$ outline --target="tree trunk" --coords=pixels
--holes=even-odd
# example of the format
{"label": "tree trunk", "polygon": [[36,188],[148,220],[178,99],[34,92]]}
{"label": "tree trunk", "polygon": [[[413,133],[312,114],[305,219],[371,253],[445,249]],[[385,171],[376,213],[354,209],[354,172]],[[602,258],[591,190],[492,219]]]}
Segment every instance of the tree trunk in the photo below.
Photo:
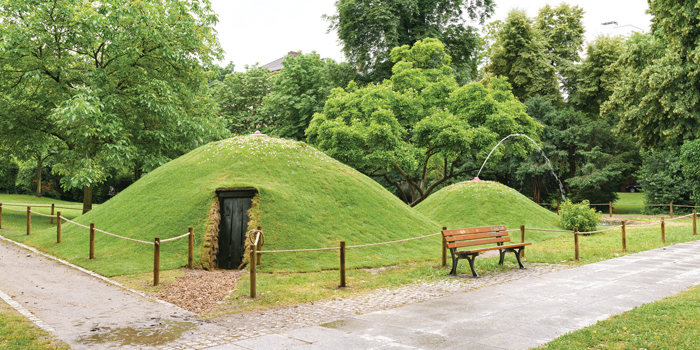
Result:
{"label": "tree trunk", "polygon": [[533,179],[533,192],[534,190],[533,197],[534,201],[538,204],[540,204],[540,195],[541,197],[540,188],[540,177],[538,176],[534,176]]}
{"label": "tree trunk", "polygon": [[85,186],[84,189],[83,210],[83,215],[92,209],[92,185],[88,186]]}
{"label": "tree trunk", "polygon": [[142,175],[143,172],[142,171],[140,168],[140,164],[139,166],[138,164],[134,166],[134,181],[138,181]]}
{"label": "tree trunk", "polygon": [[38,154],[37,159],[37,182],[36,195],[37,197],[41,197],[42,191],[42,187],[41,182],[42,184],[42,156]]}

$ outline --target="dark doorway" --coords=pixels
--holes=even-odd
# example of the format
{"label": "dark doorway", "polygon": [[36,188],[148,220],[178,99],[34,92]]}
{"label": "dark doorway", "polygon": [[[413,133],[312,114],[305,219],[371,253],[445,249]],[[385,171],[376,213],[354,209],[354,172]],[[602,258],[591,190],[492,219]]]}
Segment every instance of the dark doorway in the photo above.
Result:
{"label": "dark doorway", "polygon": [[242,189],[238,190],[217,190],[217,195],[219,200],[221,217],[219,230],[217,264],[219,268],[226,269],[238,269],[242,261],[245,248],[245,241],[248,223],[248,211],[251,207],[253,198],[256,192],[254,189]]}

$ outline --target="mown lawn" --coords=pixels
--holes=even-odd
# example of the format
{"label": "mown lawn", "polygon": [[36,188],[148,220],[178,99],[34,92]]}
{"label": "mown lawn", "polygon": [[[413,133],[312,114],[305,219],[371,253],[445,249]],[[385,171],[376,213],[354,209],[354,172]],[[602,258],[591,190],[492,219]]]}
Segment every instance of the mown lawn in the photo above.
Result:
{"label": "mown lawn", "polygon": [[655,302],[643,305],[621,314],[613,316],[592,326],[564,335],[540,347],[551,349],[685,349],[700,349],[700,287],[699,285],[677,295]]}
{"label": "mown lawn", "polygon": [[70,349],[66,344],[52,338],[49,333],[37,327],[7,304],[0,299],[0,349],[45,350]]}
{"label": "mown lawn", "polygon": [[613,215],[642,214],[644,209],[644,193],[637,192],[635,193],[622,192],[618,192],[618,200],[613,203]]}

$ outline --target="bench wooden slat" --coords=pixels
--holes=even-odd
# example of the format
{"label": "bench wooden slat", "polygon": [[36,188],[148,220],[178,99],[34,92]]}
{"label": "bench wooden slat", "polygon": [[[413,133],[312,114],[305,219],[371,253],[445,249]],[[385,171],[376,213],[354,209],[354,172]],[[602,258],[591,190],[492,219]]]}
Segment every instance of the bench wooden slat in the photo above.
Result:
{"label": "bench wooden slat", "polygon": [[506,242],[510,241],[510,237],[507,236],[505,237],[490,239],[479,240],[465,241],[453,243],[448,243],[447,246],[449,248],[456,248],[468,246],[482,245],[485,244],[502,242]]}
{"label": "bench wooden slat", "polygon": [[496,250],[511,248],[524,246],[529,245],[531,245],[531,243],[516,243],[518,244],[514,244],[499,246],[481,248],[465,251],[457,251],[454,253],[458,254],[467,253],[472,253],[485,251]]}
{"label": "bench wooden slat", "polygon": [[502,225],[498,226],[491,226],[483,227],[469,228],[461,229],[447,230],[441,231],[445,237],[456,235],[480,233],[499,231],[505,231],[506,227]]}
{"label": "bench wooden slat", "polygon": [[498,237],[509,235],[505,232],[501,231],[497,232],[494,232],[474,234],[463,235],[455,236],[445,237],[446,242],[451,242],[465,240],[479,239],[483,238]]}

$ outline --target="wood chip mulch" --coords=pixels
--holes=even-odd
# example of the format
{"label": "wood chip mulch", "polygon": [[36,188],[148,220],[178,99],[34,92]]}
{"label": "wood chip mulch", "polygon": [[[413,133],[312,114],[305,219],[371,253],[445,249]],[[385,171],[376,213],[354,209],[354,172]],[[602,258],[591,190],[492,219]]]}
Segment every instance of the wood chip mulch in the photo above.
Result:
{"label": "wood chip mulch", "polygon": [[245,272],[242,270],[218,270],[214,271],[196,270],[188,270],[185,276],[176,280],[176,281],[163,287],[161,291],[155,294],[156,297],[178,306],[186,310],[200,314],[206,313],[218,304],[224,301],[234,289],[238,278]]}

